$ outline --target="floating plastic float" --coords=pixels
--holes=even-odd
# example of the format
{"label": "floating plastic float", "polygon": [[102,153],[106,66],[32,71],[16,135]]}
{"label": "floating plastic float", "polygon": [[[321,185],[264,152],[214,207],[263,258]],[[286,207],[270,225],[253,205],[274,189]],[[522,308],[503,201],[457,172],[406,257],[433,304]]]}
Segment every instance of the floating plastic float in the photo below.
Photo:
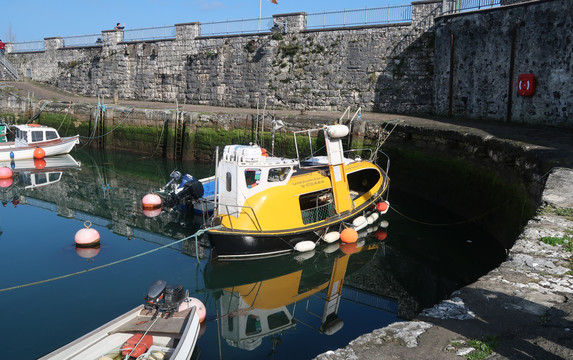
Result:
{"label": "floating plastic float", "polygon": [[353,226],[356,231],[358,231],[362,229],[368,225],[368,223],[366,217],[362,216],[359,216],[353,220]]}
{"label": "floating plastic float", "polygon": [[10,168],[6,167],[0,167],[0,179],[5,179],[12,178],[13,174],[13,172]]}
{"label": "floating plastic float", "polygon": [[332,243],[339,240],[340,238],[340,233],[337,231],[333,231],[326,234],[325,235],[323,239],[326,243]]}
{"label": "floating plastic float", "polygon": [[91,222],[87,220],[84,224],[85,228],[78,230],[75,235],[75,240],[76,246],[81,247],[92,247],[96,246],[100,244],[100,233],[96,230],[91,228]]}
{"label": "floating plastic float", "polygon": [[179,312],[190,308],[194,306],[196,307],[196,311],[199,317],[200,324],[201,323],[203,323],[206,317],[206,309],[204,304],[198,299],[193,297],[189,297],[181,303],[178,309]]}
{"label": "floating plastic float", "polygon": [[162,203],[161,197],[156,194],[148,194],[143,197],[142,201],[142,205],[144,209],[156,209],[160,207],[161,207]]}
{"label": "floating plastic float", "polygon": [[41,148],[39,147],[35,149],[33,153],[33,157],[36,159],[43,159],[45,156],[45,151]]}
{"label": "floating plastic float", "polygon": [[382,214],[384,214],[389,210],[390,206],[389,202],[387,201],[383,201],[385,202],[379,202],[376,206],[377,211],[378,211]]}
{"label": "floating plastic float", "polygon": [[356,242],[358,238],[358,234],[356,230],[352,228],[345,228],[340,234],[340,238],[343,243],[354,243]]}
{"label": "floating plastic float", "polygon": [[299,252],[304,252],[312,250],[314,250],[315,246],[316,246],[314,242],[310,241],[301,241],[295,245],[294,249]]}

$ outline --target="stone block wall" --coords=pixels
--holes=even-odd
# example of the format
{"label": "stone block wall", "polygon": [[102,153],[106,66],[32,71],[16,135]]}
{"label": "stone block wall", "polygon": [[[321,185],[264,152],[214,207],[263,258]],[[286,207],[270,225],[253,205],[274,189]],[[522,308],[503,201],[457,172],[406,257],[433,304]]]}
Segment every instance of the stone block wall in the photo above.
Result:
{"label": "stone block wall", "polygon": [[[531,1],[530,2],[468,13],[444,16],[436,20],[435,78],[434,83],[434,106],[437,114],[488,120],[556,126],[573,127],[573,89],[571,85],[573,66],[571,58],[573,51],[573,1]],[[535,92],[533,96],[517,96],[518,74],[535,74]]]}
{"label": "stone block wall", "polygon": [[10,54],[10,58],[22,74],[27,75],[34,80],[51,83],[63,89],[88,96],[99,95],[112,98],[175,102],[234,107],[256,107],[279,108],[333,110],[342,110],[349,106],[362,106],[363,110],[408,113],[428,113],[432,111],[433,38],[431,28],[436,11],[441,7],[441,1],[432,0],[412,3],[412,22],[386,25],[306,30],[306,13],[281,14],[273,16],[275,24],[283,31],[235,36],[200,36],[200,23],[176,24],[176,39],[152,41],[123,42],[122,31],[113,30],[102,32],[103,44],[86,47],[69,48],[58,45],[59,38],[45,39],[47,49],[43,52]]}

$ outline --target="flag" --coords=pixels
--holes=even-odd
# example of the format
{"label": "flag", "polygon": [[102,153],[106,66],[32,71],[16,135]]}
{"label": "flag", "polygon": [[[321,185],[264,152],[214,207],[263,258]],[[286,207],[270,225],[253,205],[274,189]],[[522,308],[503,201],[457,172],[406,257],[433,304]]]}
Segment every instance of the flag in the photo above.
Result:
{"label": "flag", "polygon": [[276,0],[269,0],[271,3],[276,4],[278,5],[278,1]]}

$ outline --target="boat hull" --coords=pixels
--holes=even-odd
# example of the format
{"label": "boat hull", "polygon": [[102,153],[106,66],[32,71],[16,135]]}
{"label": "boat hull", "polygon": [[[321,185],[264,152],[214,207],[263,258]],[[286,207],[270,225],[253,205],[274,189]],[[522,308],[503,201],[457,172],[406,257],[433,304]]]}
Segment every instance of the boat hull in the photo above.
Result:
{"label": "boat hull", "polygon": [[18,146],[12,145],[0,146],[0,161],[21,160],[34,158],[34,151],[39,147],[43,149],[46,157],[51,156],[64,154],[68,154],[79,141],[79,136],[77,135],[72,137],[63,138],[53,141],[49,141],[44,144],[36,145]]}

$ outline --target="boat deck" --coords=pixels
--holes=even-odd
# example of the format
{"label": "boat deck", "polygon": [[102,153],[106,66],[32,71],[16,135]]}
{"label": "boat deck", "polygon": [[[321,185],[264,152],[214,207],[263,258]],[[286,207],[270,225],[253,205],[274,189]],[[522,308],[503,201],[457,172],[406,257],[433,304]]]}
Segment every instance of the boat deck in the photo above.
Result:
{"label": "boat deck", "polygon": [[[138,316],[111,332],[111,334],[116,333],[129,333],[144,332],[149,329],[149,334],[153,335],[170,334],[170,337],[176,339],[180,338],[186,324],[186,319],[190,313],[190,309],[178,312],[167,318],[162,314],[159,314],[157,319],[152,318],[156,311],[150,310],[142,309]],[[151,329],[148,328],[152,325]]]}

